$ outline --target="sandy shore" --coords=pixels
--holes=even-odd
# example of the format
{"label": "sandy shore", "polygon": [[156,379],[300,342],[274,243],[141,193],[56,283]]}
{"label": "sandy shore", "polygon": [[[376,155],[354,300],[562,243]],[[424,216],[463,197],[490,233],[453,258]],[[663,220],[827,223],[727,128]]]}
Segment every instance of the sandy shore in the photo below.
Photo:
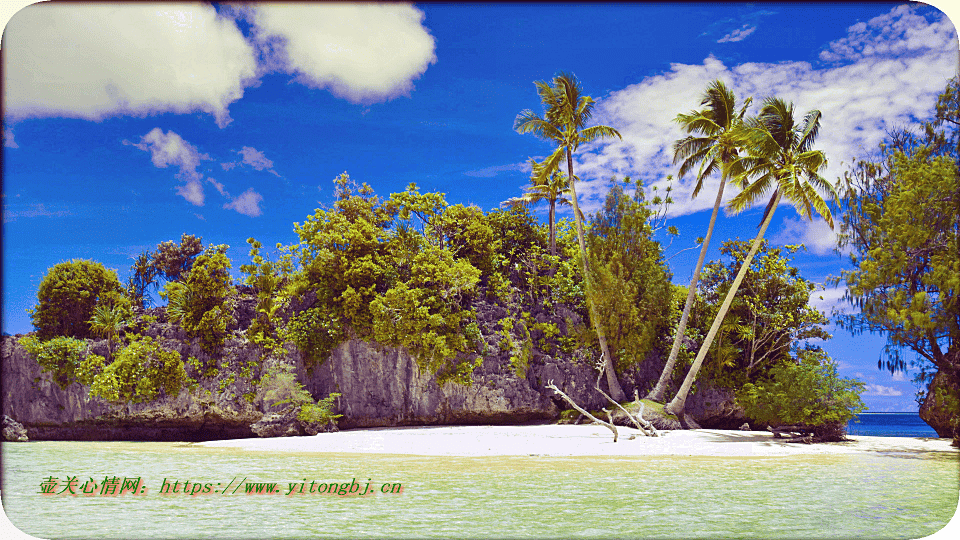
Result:
{"label": "sandy shore", "polygon": [[807,454],[892,453],[918,453],[933,452],[959,456],[958,449],[950,446],[950,439],[852,436],[848,442],[811,444],[787,443],[768,432],[757,431],[689,430],[663,431],[660,437],[643,437],[638,430],[623,427],[619,428],[619,440],[614,444],[610,430],[598,425],[535,425],[531,426],[456,426],[361,429],[299,437],[241,439],[196,443],[204,447],[237,448],[253,451],[317,452],[324,453],[366,453],[447,456],[498,456],[521,455],[550,456],[648,456],[671,455],[694,456],[777,456]]}

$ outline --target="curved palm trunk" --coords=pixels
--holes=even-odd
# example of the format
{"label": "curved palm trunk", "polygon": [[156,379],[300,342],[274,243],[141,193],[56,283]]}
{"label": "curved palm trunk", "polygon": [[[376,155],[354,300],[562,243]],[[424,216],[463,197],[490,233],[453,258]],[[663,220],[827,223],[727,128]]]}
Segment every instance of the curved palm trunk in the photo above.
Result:
{"label": "curved palm trunk", "polygon": [[567,147],[566,154],[568,169],[568,176],[570,180],[571,198],[574,211],[578,240],[583,263],[584,277],[586,288],[586,300],[593,325],[597,334],[602,354],[605,360],[604,367],[608,388],[612,397],[617,401],[625,401],[626,397],[618,381],[613,364],[613,359],[609,352],[605,335],[601,326],[599,317],[596,312],[592,297],[593,291],[589,261],[585,244],[583,227],[574,184],[573,175],[572,155],[569,147]]}
{"label": "curved palm trunk", "polygon": [[778,189],[773,196],[767,216],[762,223],[761,227],[730,289],[727,294],[713,323],[698,353],[696,358],[678,392],[672,401],[665,406],[664,411],[682,417],[685,406],[685,400],[707,353],[743,280],[758,249],[774,213],[781,196]]}
{"label": "curved palm trunk", "polygon": [[696,289],[711,239],[713,230],[720,206],[726,179],[725,175],[721,175],[721,181],[706,234],[690,284],[682,315],[678,325],[673,345],[666,364],[656,385],[645,398],[659,402],[663,401],[667,383],[673,374],[679,349],[696,293]]}

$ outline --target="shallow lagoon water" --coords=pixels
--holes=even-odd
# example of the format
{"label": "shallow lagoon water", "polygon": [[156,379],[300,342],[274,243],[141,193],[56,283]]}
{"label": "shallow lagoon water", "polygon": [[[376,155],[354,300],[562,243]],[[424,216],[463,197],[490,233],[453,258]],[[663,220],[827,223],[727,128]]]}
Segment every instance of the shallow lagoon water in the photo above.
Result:
{"label": "shallow lagoon water", "polygon": [[[3,445],[3,507],[10,520],[23,531],[41,538],[179,538],[418,537],[561,537],[920,538],[941,529],[955,513],[960,487],[956,453],[897,453],[763,457],[693,457],[569,458],[521,456],[460,458],[362,454],[268,453],[170,443],[44,441]],[[62,480],[75,475],[82,482],[110,477],[141,477],[149,491],[141,496],[41,496],[40,483],[50,475]],[[277,482],[282,493],[270,495],[218,494],[201,495],[159,494],[163,480],[236,486],[243,477],[249,482]],[[291,483],[342,483],[354,480],[362,486],[402,483],[402,493],[339,497],[323,494],[285,495]]]}

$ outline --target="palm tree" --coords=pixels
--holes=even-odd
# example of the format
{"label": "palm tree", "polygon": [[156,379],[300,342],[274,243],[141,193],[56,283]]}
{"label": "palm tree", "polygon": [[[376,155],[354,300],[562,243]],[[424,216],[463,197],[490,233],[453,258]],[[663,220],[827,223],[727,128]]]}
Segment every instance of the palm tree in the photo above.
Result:
{"label": "palm tree", "polygon": [[686,114],[679,114],[676,120],[687,133],[697,133],[674,142],[674,164],[682,161],[679,173],[680,179],[697,164],[701,164],[692,197],[696,197],[702,188],[704,179],[719,170],[720,182],[708,227],[690,283],[689,290],[667,362],[655,387],[648,394],[646,398],[662,403],[667,384],[673,374],[679,349],[693,303],[700,275],[708,249],[721,202],[725,184],[730,175],[730,165],[737,156],[741,143],[742,119],[753,98],[748,98],[740,110],[736,113],[736,97],[720,80],[714,80],[704,93],[700,104],[706,108]]}
{"label": "palm tree", "polygon": [[595,101],[589,96],[584,96],[579,82],[572,74],[560,73],[553,78],[552,83],[541,81],[534,82],[545,109],[543,118],[530,110],[523,110],[516,118],[514,129],[520,134],[531,133],[557,145],[557,149],[540,165],[547,171],[559,169],[562,159],[566,159],[571,198],[584,273],[587,303],[600,346],[608,388],[613,398],[619,402],[626,399],[617,379],[612,358],[609,352],[606,339],[592,298],[593,292],[591,273],[584,237],[583,224],[576,193],[572,156],[580,144],[613,136],[622,138],[616,129],[603,125],[585,127],[592,114]]}
{"label": "palm tree", "polygon": [[125,312],[122,308],[115,306],[98,305],[94,308],[93,315],[89,321],[91,330],[94,334],[103,336],[108,339],[108,355],[112,357],[112,345],[122,328],[128,324]]}
{"label": "palm tree", "polygon": [[545,200],[549,205],[548,221],[549,231],[550,254],[556,256],[556,205],[571,205],[570,200],[566,197],[570,192],[569,183],[566,176],[558,170],[547,171],[531,157],[529,161],[532,167],[531,180],[533,184],[523,195],[509,199],[500,205],[513,207],[539,203]]}
{"label": "palm tree", "polygon": [[675,398],[665,406],[665,411],[682,417],[687,395],[704,359],[760,244],[781,198],[786,197],[795,207],[800,215],[812,220],[813,211],[823,217],[832,229],[834,224],[831,213],[820,192],[824,192],[835,199],[837,195],[832,185],[820,176],[819,172],[826,166],[827,160],[823,152],[812,148],[820,127],[821,112],[817,110],[808,111],[800,125],[795,125],[792,103],[788,104],[779,98],[768,98],[764,103],[758,117],[747,122],[747,130],[744,134],[744,146],[748,155],[737,159],[738,172],[744,178],[742,191],[729,202],[730,209],[739,212],[752,205],[773,188],[773,193],[767,205],[756,237],[701,346],[696,358]]}

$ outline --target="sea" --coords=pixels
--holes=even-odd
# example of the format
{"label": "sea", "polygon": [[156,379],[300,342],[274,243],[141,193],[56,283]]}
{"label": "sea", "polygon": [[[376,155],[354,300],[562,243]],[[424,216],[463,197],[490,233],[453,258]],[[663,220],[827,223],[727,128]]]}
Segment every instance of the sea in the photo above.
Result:
{"label": "sea", "polygon": [[892,412],[890,413],[862,413],[847,423],[847,434],[852,435],[893,437],[938,437],[936,431],[920,418],[919,414],[915,412]]}

